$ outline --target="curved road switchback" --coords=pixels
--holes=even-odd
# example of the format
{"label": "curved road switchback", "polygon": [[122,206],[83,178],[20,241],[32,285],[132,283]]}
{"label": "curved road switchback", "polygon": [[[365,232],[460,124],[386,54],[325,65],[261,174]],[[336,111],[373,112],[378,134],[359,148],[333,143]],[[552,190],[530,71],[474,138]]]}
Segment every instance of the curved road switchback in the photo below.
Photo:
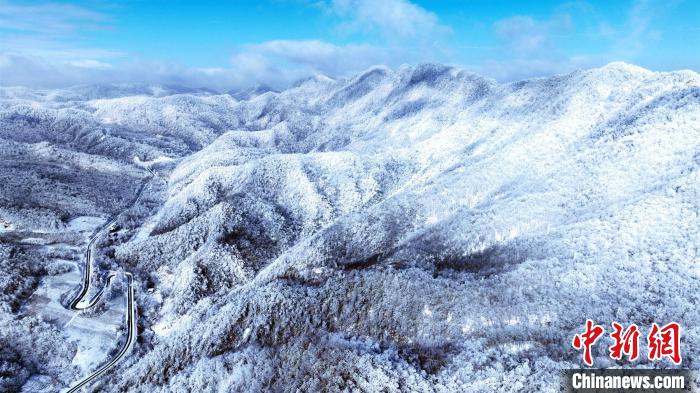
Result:
{"label": "curved road switchback", "polygon": [[126,273],[128,280],[127,305],[127,337],[125,343],[121,349],[112,360],[102,366],[94,372],[80,381],[67,391],[67,393],[72,393],[77,392],[82,388],[91,383],[98,378],[121,359],[129,350],[132,346],[136,335],[136,312],[133,301],[134,295],[133,278],[130,273]]}
{"label": "curved road switchback", "polygon": [[[96,241],[104,230],[112,226],[117,220],[119,213],[117,213],[95,231],[88,244],[85,253],[85,264],[83,278],[81,285],[81,289],[69,304],[68,309],[75,311],[82,311],[90,309],[98,303],[104,291],[110,283],[116,272],[110,270],[106,275],[104,280],[105,284],[98,291],[95,295],[88,299],[86,305],[84,301],[90,287],[90,280],[92,273],[93,258],[92,251]],[[102,375],[122,358],[132,347],[136,337],[137,326],[136,323],[136,309],[134,303],[134,288],[133,277],[131,273],[125,272],[128,280],[126,324],[127,332],[127,336],[124,344],[120,350],[110,361],[103,365],[95,371],[79,381],[65,393],[74,393],[93,382]],[[130,207],[138,203],[149,179],[146,179],[140,187],[136,197],[129,206]],[[156,173],[147,168],[154,178],[158,176]]]}

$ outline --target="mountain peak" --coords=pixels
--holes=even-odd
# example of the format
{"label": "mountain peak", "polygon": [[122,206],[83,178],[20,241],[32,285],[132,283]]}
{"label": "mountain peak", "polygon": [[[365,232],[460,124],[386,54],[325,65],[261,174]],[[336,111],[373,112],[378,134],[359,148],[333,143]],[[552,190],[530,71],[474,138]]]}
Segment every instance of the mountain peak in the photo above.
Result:
{"label": "mountain peak", "polygon": [[609,63],[604,66],[599,68],[599,70],[614,72],[621,72],[631,74],[641,74],[648,75],[654,73],[649,70],[639,66],[627,63],[620,61],[615,61],[610,63]]}

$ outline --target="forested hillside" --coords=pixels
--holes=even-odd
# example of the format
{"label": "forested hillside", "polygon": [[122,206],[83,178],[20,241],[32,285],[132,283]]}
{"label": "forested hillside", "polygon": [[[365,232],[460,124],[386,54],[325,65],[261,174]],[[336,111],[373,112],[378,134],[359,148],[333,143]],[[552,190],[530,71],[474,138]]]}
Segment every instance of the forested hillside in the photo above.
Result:
{"label": "forested hillside", "polygon": [[[106,265],[134,273],[138,285],[139,340],[133,352],[94,386],[95,391],[133,392],[388,391],[559,391],[559,370],[581,366],[580,354],[569,345],[588,317],[601,323],[679,322],[683,327],[684,368],[698,368],[699,321],[693,307],[700,299],[700,219],[700,75],[690,71],[659,73],[622,63],[613,63],[601,68],[506,84],[443,65],[407,66],[394,70],[378,66],[347,80],[315,76],[278,93],[263,88],[235,95],[148,87],[79,88],[64,91],[0,90],[1,218],[9,228],[0,233],[8,273],[2,323],[17,325],[17,308],[31,293],[52,257],[21,240],[39,233],[56,233],[75,217],[121,214],[119,234],[99,245]],[[25,371],[0,373],[1,382],[21,386],[31,374],[52,375],[69,384],[70,346],[41,355],[52,360],[50,371],[39,367],[11,331],[1,329],[0,340],[12,352],[0,368]],[[143,181],[149,181],[144,202],[124,210]],[[597,367],[612,366],[605,344],[594,352]],[[46,337],[60,337],[60,327],[47,322]],[[16,257],[18,251],[40,253],[43,257]],[[657,367],[665,364],[639,360],[639,364]]]}

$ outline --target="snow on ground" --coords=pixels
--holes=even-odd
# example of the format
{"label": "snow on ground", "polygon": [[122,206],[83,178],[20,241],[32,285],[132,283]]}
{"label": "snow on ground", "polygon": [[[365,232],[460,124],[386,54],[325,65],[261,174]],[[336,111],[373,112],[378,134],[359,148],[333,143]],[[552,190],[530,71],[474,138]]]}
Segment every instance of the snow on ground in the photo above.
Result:
{"label": "snow on ground", "polygon": [[[692,71],[657,73],[618,62],[604,67],[505,85],[444,65],[376,67],[345,81],[314,77],[280,93],[269,92],[238,101],[229,95],[111,96],[89,101],[85,122],[108,118],[124,130],[137,130],[163,150],[113,150],[152,161],[173,151],[197,151],[177,161],[157,213],[143,211],[132,223],[149,216],[134,238],[115,247],[115,261],[133,267],[153,291],[140,294],[142,356],[128,357],[106,376],[101,389],[112,391],[186,392],[191,391],[341,391],[434,392],[511,390],[558,391],[559,371],[581,365],[581,356],[569,345],[587,317],[605,325],[613,321],[643,325],[676,321],[683,326],[684,367],[699,368],[695,354],[700,346],[700,323],[693,307],[700,299],[698,256],[700,245],[700,76]],[[594,350],[596,366],[630,366],[610,360],[606,344]],[[83,325],[107,335],[109,331],[77,318],[67,327]],[[665,367],[669,363],[640,360],[634,366]],[[91,126],[92,137],[99,140],[108,130]],[[87,229],[89,223],[74,223],[72,228]]]}
{"label": "snow on ground", "polygon": [[[223,133],[200,151],[182,160],[169,177],[168,196],[148,237],[142,236],[118,249],[117,256],[150,271],[168,271],[154,278],[163,298],[155,348],[136,362],[123,365],[114,391],[142,384],[154,391],[191,391],[214,385],[223,390],[338,391],[492,391],[495,386],[529,387],[534,391],[557,391],[559,370],[581,365],[580,355],[569,344],[587,317],[604,324],[678,321],[686,327],[697,326],[697,316],[686,313],[700,293],[696,266],[700,244],[699,208],[700,76],[691,72],[657,73],[615,62],[602,68],[504,85],[449,67],[428,65],[398,69],[374,68],[347,81],[307,81],[279,94],[265,94],[232,106],[240,127]],[[700,334],[688,329],[684,339],[688,354],[700,347]],[[613,365],[603,344],[594,353],[599,366]],[[168,359],[167,386],[153,374]],[[250,371],[245,388],[229,376]],[[697,367],[695,358],[689,357],[686,366]],[[645,366],[665,366],[639,361]]]}
{"label": "snow on ground", "polygon": [[151,160],[141,160],[138,156],[134,156],[134,163],[138,166],[144,167],[148,167],[152,166],[156,164],[168,163],[174,161],[173,157],[161,156],[157,157]]}
{"label": "snow on ground", "polygon": [[[65,339],[77,343],[78,351],[71,362],[80,368],[80,375],[85,375],[108,360],[107,354],[117,347],[119,337],[118,332],[123,328],[126,300],[122,295],[105,301],[105,311],[95,316],[89,316],[66,309],[59,301],[65,293],[74,293],[74,288],[83,281],[81,270],[84,260],[82,256],[92,234],[95,229],[104,223],[105,217],[82,216],[69,221],[65,230],[81,234],[82,241],[76,244],[53,243],[49,246],[55,254],[73,253],[81,256],[78,263],[57,258],[48,266],[57,266],[59,271],[68,270],[64,273],[46,276],[42,278],[36,290],[22,308],[21,313],[25,315],[34,315],[59,327]],[[47,244],[46,239],[41,238],[33,244]],[[32,239],[23,239],[24,243]],[[91,293],[97,289],[92,288]]]}
{"label": "snow on ground", "polygon": [[160,211],[146,218],[143,223],[138,229],[132,240],[135,241],[141,241],[147,238],[154,229],[157,223],[160,219]]}
{"label": "snow on ground", "polygon": [[23,238],[21,241],[22,243],[38,245],[43,245],[47,244],[48,241],[46,239],[39,237],[30,237],[26,238]]}
{"label": "snow on ground", "polygon": [[1,219],[0,220],[0,232],[10,232],[14,230],[14,225]]}
{"label": "snow on ground", "polygon": [[58,302],[61,296],[75,287],[83,279],[76,265],[74,269],[66,273],[54,276],[47,276],[42,279],[39,287],[25,306],[24,313],[40,316],[60,328],[66,339],[75,342],[78,346],[78,351],[73,359],[72,363],[80,368],[80,375],[85,375],[96,368],[108,359],[107,354],[117,347],[119,337],[117,333],[123,327],[125,311],[125,299],[120,297],[107,301],[107,311],[96,316],[83,316],[64,307]]}
{"label": "snow on ground", "polygon": [[82,233],[84,237],[88,240],[91,232],[104,223],[106,217],[82,216],[74,219],[69,222],[66,227],[67,230]]}

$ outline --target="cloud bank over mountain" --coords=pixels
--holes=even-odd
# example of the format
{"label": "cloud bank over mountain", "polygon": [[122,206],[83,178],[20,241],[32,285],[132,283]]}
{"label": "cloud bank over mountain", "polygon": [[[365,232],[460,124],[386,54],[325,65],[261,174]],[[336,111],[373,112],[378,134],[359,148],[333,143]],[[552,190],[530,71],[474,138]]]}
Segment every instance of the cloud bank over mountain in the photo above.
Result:
{"label": "cloud bank over mountain", "polygon": [[[617,60],[640,62],[656,69],[698,68],[700,59],[684,49],[700,43],[693,31],[697,26],[689,22],[672,24],[670,15],[696,15],[700,12],[692,2],[664,2],[641,0],[603,6],[580,2],[565,3],[554,7],[516,7],[520,12],[502,13],[485,6],[474,6],[464,10],[442,5],[434,9],[405,0],[376,2],[360,0],[333,0],[313,3],[268,3],[270,11],[221,8],[213,11],[224,15],[242,13],[242,20],[250,20],[252,30],[268,22],[266,18],[275,18],[274,7],[283,7],[284,19],[271,22],[288,28],[269,26],[267,34],[257,34],[246,40],[235,38],[249,33],[232,30],[235,25],[223,20],[220,34],[207,35],[213,15],[200,27],[195,19],[183,25],[162,25],[186,36],[202,34],[198,45],[178,46],[177,39],[155,30],[149,35],[129,12],[154,18],[165,10],[140,11],[135,3],[109,7],[90,4],[82,6],[59,3],[26,4],[3,1],[0,10],[0,84],[55,88],[82,84],[134,83],[177,85],[226,91],[262,85],[280,90],[305,77],[321,74],[333,77],[348,77],[373,65],[381,64],[394,68],[404,64],[427,62],[448,63],[502,81],[511,81],[598,66]],[[202,61],[196,56],[202,46],[213,46],[209,52],[218,52],[217,61]],[[294,29],[305,30],[310,25],[317,27],[294,35]],[[181,16],[186,20],[191,11],[183,8]],[[162,53],[157,49],[166,46],[171,49]],[[310,16],[317,18],[313,24],[306,21]]]}

